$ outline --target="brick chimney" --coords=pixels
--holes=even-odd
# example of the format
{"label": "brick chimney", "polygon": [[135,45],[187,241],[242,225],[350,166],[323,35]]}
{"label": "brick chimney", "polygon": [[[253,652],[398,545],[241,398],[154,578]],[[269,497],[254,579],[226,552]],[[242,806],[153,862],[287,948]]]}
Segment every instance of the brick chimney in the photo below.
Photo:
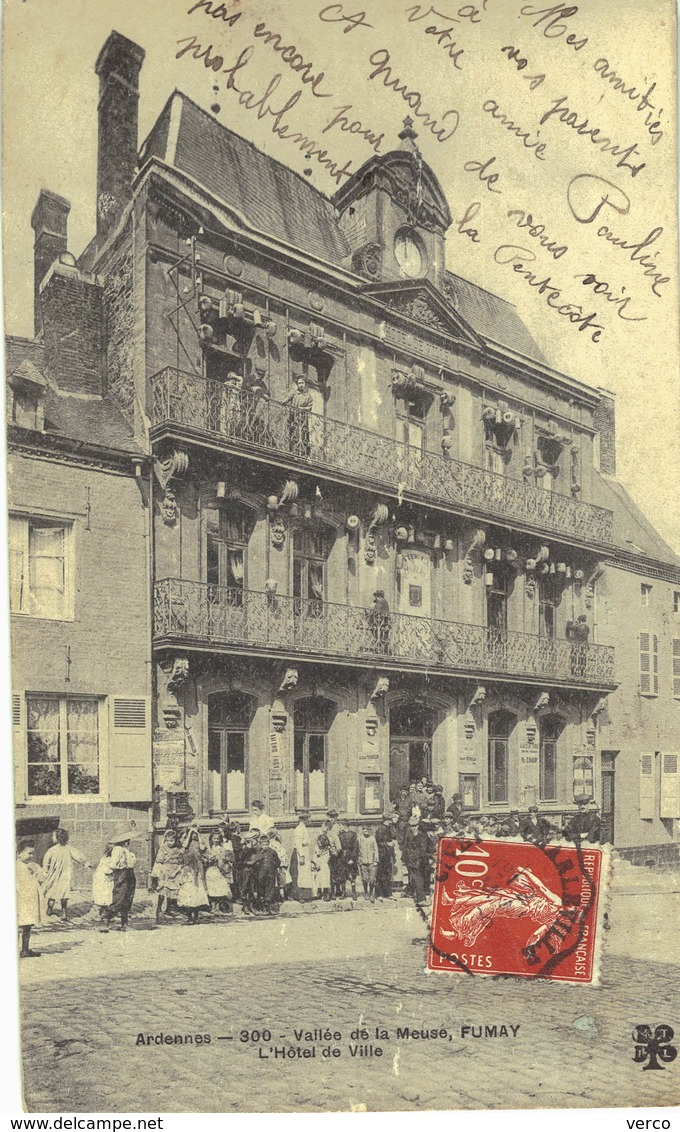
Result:
{"label": "brick chimney", "polygon": [[131,197],[131,186],[137,167],[139,76],[145,53],[142,48],[114,30],[109,36],[96,61],[95,71],[99,78],[97,196],[97,238],[100,246],[113,231]]}
{"label": "brick chimney", "polygon": [[599,435],[599,470],[605,474],[616,475],[616,440],[615,417],[615,395],[610,391],[599,387],[598,392],[600,399],[594,414],[594,426]]}
{"label": "brick chimney", "polygon": [[103,299],[103,281],[100,277],[80,272],[72,256],[66,254],[52,265],[40,288],[40,300],[43,331],[45,368],[48,378],[60,390],[70,393],[101,395],[105,392],[105,325]]}
{"label": "brick chimney", "polygon": [[36,337],[41,333],[42,325],[40,298],[40,286],[50,267],[67,249],[67,223],[71,206],[68,200],[46,189],[41,189],[39,196],[31,217],[31,224],[35,232],[34,243],[34,332]]}

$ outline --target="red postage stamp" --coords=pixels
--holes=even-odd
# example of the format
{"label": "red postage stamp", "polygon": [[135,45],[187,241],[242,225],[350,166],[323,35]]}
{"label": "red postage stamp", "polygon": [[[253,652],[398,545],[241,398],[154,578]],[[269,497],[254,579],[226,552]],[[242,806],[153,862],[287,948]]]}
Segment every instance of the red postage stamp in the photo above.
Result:
{"label": "red postage stamp", "polygon": [[603,851],[589,846],[540,845],[510,841],[485,840],[475,841],[444,837],[439,841],[428,960],[429,969],[492,975],[503,974],[589,984],[596,981],[598,912],[602,902]]}

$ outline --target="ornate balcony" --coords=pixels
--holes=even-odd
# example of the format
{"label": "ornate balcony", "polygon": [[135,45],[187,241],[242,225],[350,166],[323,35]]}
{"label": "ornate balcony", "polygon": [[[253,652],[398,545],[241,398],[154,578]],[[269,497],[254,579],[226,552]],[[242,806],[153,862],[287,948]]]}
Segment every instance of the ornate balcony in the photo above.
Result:
{"label": "ornate balcony", "polygon": [[220,438],[227,447],[282,457],[286,463],[327,473],[332,470],[341,480],[365,484],[428,503],[438,503],[483,518],[496,517],[542,533],[561,534],[580,543],[602,545],[611,542],[612,513],[608,510],[455,460],[399,443],[391,438],[323,416],[294,409],[256,393],[239,391],[212,380],[167,367],[153,378],[153,419],[155,427],[176,425],[210,438]]}
{"label": "ornate balcony", "polygon": [[427,670],[449,675],[526,678],[543,683],[600,688],[614,687],[614,648],[600,645],[583,645],[516,632],[501,633],[482,627],[399,614],[376,615],[372,610],[308,599],[300,599],[177,579],[164,579],[155,584],[154,627],[156,645],[183,643],[199,647],[233,647],[236,651],[312,659],[323,657],[331,661],[401,669]]}

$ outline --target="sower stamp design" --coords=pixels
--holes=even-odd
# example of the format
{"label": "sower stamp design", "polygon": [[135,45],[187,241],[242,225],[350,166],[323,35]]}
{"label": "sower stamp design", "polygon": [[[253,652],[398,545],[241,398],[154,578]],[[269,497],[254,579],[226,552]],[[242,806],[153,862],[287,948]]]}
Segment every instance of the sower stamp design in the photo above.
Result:
{"label": "sower stamp design", "polygon": [[443,837],[439,843],[428,964],[431,970],[461,971],[475,974],[510,975],[591,984],[597,982],[597,919],[602,906],[603,851],[599,849],[488,840],[482,842]]}

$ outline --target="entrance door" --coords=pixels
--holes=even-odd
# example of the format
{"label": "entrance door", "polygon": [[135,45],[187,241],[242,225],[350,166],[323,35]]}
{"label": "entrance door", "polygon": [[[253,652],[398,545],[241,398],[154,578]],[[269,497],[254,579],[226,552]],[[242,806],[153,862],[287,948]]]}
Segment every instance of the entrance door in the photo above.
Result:
{"label": "entrance door", "polygon": [[396,800],[401,788],[408,787],[413,782],[417,782],[423,777],[432,778],[432,737],[436,723],[436,714],[422,704],[408,704],[392,709],[390,716],[390,800]]}
{"label": "entrance door", "polygon": [[431,744],[429,740],[415,739],[400,739],[391,741],[390,750],[390,800],[397,800],[401,788],[408,788],[412,782],[419,782],[422,777],[431,778]]}
{"label": "entrance door", "polygon": [[600,838],[601,842],[614,844],[615,802],[615,753],[601,752],[601,825]]}
{"label": "entrance door", "polygon": [[393,741],[390,745],[390,797],[392,801],[397,800],[400,790],[409,786],[409,743],[403,740]]}

